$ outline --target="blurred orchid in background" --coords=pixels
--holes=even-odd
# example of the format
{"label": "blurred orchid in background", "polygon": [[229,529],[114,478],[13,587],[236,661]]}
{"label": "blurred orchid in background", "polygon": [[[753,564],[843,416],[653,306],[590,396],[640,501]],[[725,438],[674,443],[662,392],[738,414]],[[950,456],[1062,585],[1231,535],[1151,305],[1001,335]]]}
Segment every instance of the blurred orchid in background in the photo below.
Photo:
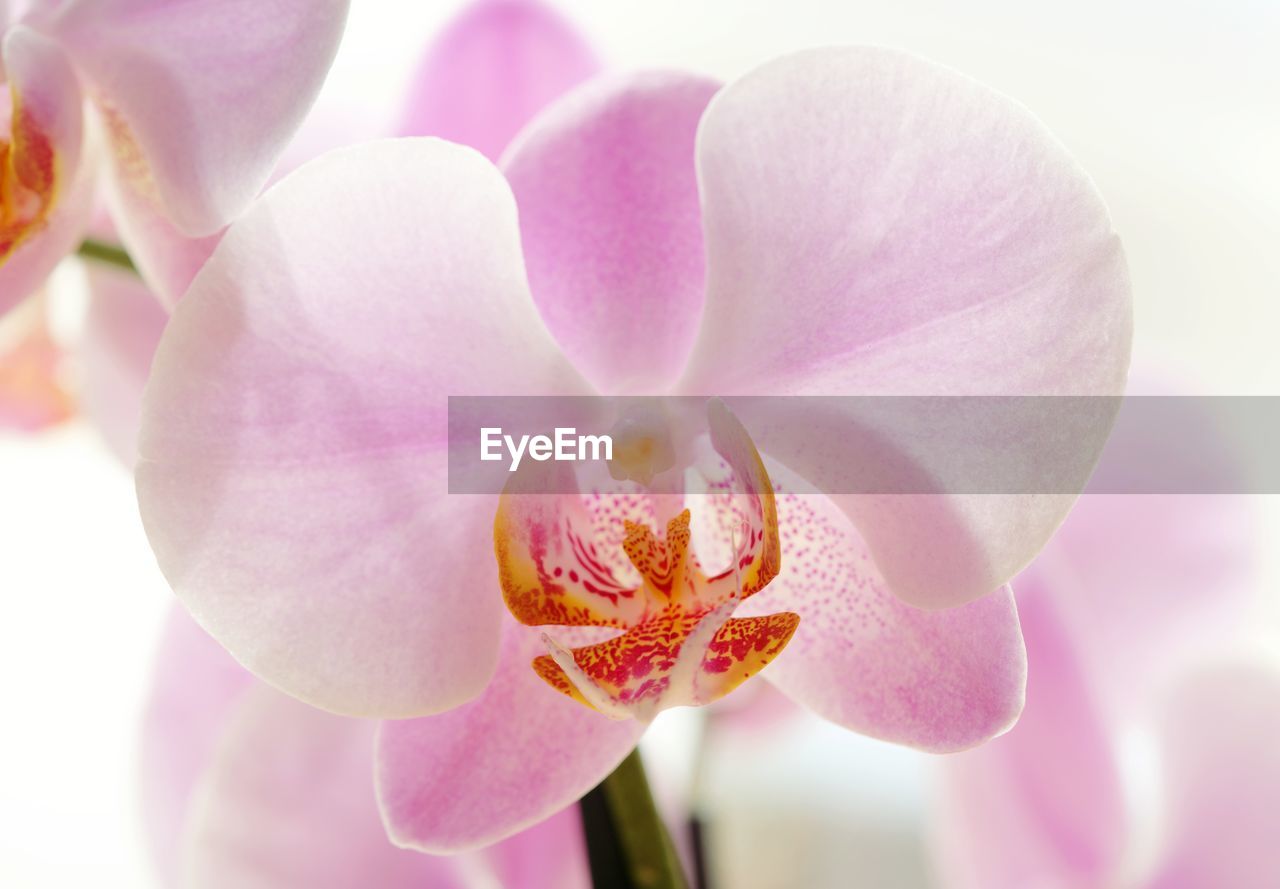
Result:
{"label": "blurred orchid in background", "polygon": [[[644,719],[613,721],[550,688],[531,666],[541,654],[542,676],[597,708],[627,710],[641,689],[602,681],[590,648],[546,647],[534,623],[572,644],[565,623],[650,632],[666,703],[705,701],[692,674],[746,678],[781,650],[776,614],[800,615],[794,637],[766,674],[790,695],[849,728],[931,750],[964,749],[1008,728],[1022,704],[1024,651],[1007,579],[1034,556],[1061,517],[1062,502],[994,498],[982,511],[960,509],[984,557],[939,550],[917,557],[936,542],[886,510],[851,521],[837,505],[798,495],[785,466],[763,463],[736,420],[711,408],[711,441],[731,470],[744,528],[739,575],[675,634],[654,627],[654,604],[610,615],[565,562],[559,584],[541,576],[526,556],[540,534],[568,561],[562,516],[580,509],[573,528],[616,570],[616,587],[642,578],[653,587],[688,548],[689,521],[660,494],[596,512],[569,500],[542,512],[514,492],[495,528],[495,497],[446,497],[444,395],[639,393],[1118,393],[1127,371],[1131,319],[1123,255],[1092,184],[1044,129],[1017,104],[953,72],[892,50],[834,49],[794,54],[726,86],[682,73],[648,73],[590,83],[541,114],[506,153],[501,174],[476,152],[436,140],[395,140],[333,152],[288,175],[229,230],[177,309],[158,352],[145,403],[137,483],[144,522],[164,574],[200,623],[255,673],[295,697],[338,713],[385,718],[376,753],[383,811],[395,841],[434,852],[472,848],[509,836],[570,804],[617,766],[644,728]],[[740,649],[697,627],[710,612],[721,621],[750,592],[748,626],[768,629]],[[695,668],[672,677],[667,661]]]}
{"label": "blurred orchid in background", "polygon": [[443,858],[397,848],[389,842],[379,815],[370,773],[376,723],[324,714],[274,690],[253,678],[179,608],[172,613],[164,633],[142,739],[142,770],[148,838],[164,886],[174,889],[352,889],[361,885],[387,889],[583,889],[591,886],[579,814],[571,808],[482,852]]}
{"label": "blurred orchid in background", "polygon": [[15,20],[3,19],[3,74],[10,88],[2,111],[10,135],[0,141],[0,313],[37,289],[57,262],[76,247],[91,218],[98,161],[84,102],[91,100],[109,148],[109,193],[127,245],[133,246],[130,219],[137,208],[162,217],[192,236],[213,233],[239,214],[256,195],[320,88],[345,26],[346,0],[290,0],[265,6],[252,0],[207,0],[177,4],[147,0],[34,0],[15,5]]}
{"label": "blurred orchid in background", "polygon": [[[1202,667],[1234,642],[1252,596],[1254,530],[1247,499],[1203,496],[1089,496],[1083,497],[1066,524],[1033,566],[1014,582],[1030,661],[1026,708],[1015,729],[982,748],[944,760],[941,802],[933,829],[940,882],[947,889],[1019,889],[1023,887],[1126,886],[1166,889],[1253,889],[1260,874],[1277,872],[1275,798],[1280,792],[1280,754],[1269,740],[1280,725],[1280,671],[1264,664],[1236,669]],[[1148,746],[1164,764],[1154,790],[1137,787],[1126,748],[1131,739],[1153,736]],[[1152,704],[1173,698],[1164,716]]]}
{"label": "blurred orchid in background", "polygon": [[[443,135],[483,149],[495,159],[503,144],[543,106],[600,69],[596,54],[571,24],[545,4],[528,0],[487,0],[467,5],[427,47],[408,86],[397,126],[404,135]],[[78,395],[84,411],[126,466],[134,463],[143,389],[154,353],[169,313],[221,239],[222,231],[203,237],[190,238],[159,216],[136,206],[131,218],[136,234],[128,246],[142,276],[104,263],[91,263],[88,269],[90,294],[88,314],[74,355],[80,366]],[[337,144],[352,144],[380,133],[352,131],[340,107],[321,102],[283,154],[276,176],[282,175]],[[100,239],[109,244],[114,235],[109,229]]]}

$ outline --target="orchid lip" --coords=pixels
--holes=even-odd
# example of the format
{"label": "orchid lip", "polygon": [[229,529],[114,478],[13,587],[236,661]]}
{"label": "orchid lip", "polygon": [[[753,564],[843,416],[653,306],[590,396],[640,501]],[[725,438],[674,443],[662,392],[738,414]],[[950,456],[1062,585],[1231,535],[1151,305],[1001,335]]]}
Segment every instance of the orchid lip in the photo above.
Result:
{"label": "orchid lip", "polygon": [[[511,485],[503,494],[495,524],[495,548],[505,600],[516,619],[528,625],[612,627],[624,632],[604,641],[571,649],[548,631],[542,637],[548,653],[534,660],[533,669],[553,688],[610,718],[648,721],[666,707],[706,705],[727,694],[770,662],[789,641],[800,619],[791,613],[741,619],[732,616],[743,600],[767,585],[780,569],[780,546],[774,495],[765,469],[746,432],[722,403],[715,401],[707,407],[712,443],[734,474],[734,483],[742,492],[723,497],[727,516],[737,515],[740,524],[730,532],[729,564],[721,571],[705,572],[692,545],[691,511],[687,508],[669,520],[661,540],[647,523],[623,517],[621,541],[608,541],[619,522],[615,515],[598,528],[586,514],[580,494],[518,493]],[[657,417],[628,417],[638,436],[653,436]],[[654,495],[647,491],[637,501],[649,503]],[[595,494],[597,506],[611,495]]]}

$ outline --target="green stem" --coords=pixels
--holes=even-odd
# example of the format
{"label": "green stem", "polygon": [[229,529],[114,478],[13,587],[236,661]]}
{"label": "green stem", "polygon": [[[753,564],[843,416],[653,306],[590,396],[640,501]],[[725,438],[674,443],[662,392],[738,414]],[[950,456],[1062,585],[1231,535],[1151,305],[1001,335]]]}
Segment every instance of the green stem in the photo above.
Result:
{"label": "green stem", "polygon": [[602,786],[635,889],[688,889],[688,885],[670,837],[657,811],[638,750],[632,751],[605,780]]}
{"label": "green stem", "polygon": [[85,239],[76,250],[77,255],[85,259],[111,264],[136,274],[138,270],[130,255],[121,247],[92,239]]}

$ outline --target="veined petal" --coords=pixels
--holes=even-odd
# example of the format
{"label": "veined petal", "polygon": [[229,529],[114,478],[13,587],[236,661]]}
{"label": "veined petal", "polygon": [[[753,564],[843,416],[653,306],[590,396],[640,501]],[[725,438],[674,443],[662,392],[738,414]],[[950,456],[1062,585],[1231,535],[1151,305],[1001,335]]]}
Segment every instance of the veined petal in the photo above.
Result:
{"label": "veined petal", "polygon": [[1061,620],[1052,593],[1039,584],[1019,582],[1018,601],[1028,660],[1027,704],[1018,722],[1007,734],[978,748],[944,760],[938,815],[933,831],[940,869],[948,889],[1022,889],[1029,886],[1108,886],[1127,848],[1128,836],[1124,798],[1111,730],[1089,675],[1077,656],[1073,639]]}
{"label": "veined petal", "polygon": [[530,668],[531,660],[544,650],[538,631],[506,620],[499,671],[481,697],[448,713],[414,720],[383,723],[378,740],[376,775],[378,795],[388,830],[396,843],[429,852],[448,853],[479,847],[511,835],[570,805],[607,776],[635,745],[644,727],[636,721],[613,721],[562,696],[545,684]]}
{"label": "veined petal", "polygon": [[184,233],[195,236],[211,235],[236,217],[262,189],[277,159],[318,93],[344,30],[348,0],[283,0],[267,4],[252,0],[195,0],[178,4],[156,0],[71,0],[50,13],[33,16],[33,23],[65,46],[88,81],[104,116],[119,174],[132,182]]}
{"label": "veined petal", "polygon": [[801,620],[790,645],[763,674],[782,691],[828,720],[864,734],[934,752],[948,752],[969,748],[1009,729],[1022,709],[1026,673],[1025,653],[1012,596],[1007,588],[960,608],[929,613],[904,604],[891,594],[852,524],[828,499],[816,494],[797,495],[786,490],[793,477],[781,467],[770,463],[770,474],[780,491],[777,498],[784,559],[781,574],[742,609],[744,615],[787,610],[798,613]]}
{"label": "veined petal", "polygon": [[137,482],[143,520],[163,572],[202,625],[260,677],[307,702],[349,715],[415,716],[456,706],[481,691],[495,665],[502,603],[492,551],[493,498],[447,495],[447,395],[584,394],[588,391],[541,326],[524,282],[513,199],[499,173],[476,152],[434,140],[395,140],[333,152],[287,176],[229,230],[173,316],[156,356],[144,403]]}
{"label": "veined petal", "polygon": [[86,270],[89,286],[89,303],[82,334],[75,353],[80,371],[78,391],[82,409],[87,419],[97,427],[107,444],[125,466],[132,468],[136,460],[138,428],[141,416],[143,392],[156,348],[169,317],[152,293],[135,274],[100,263],[88,263]]}
{"label": "veined petal", "polygon": [[579,369],[602,390],[615,393],[658,394],[677,378],[692,345],[702,307],[704,276],[702,228],[694,163],[694,137],[702,112],[720,84],[702,77],[668,72],[650,72],[598,81],[571,94],[535,120],[512,147],[502,164],[520,205],[521,230],[533,295],[550,329]]}
{"label": "veined petal", "polygon": [[522,126],[550,102],[599,71],[600,65],[593,50],[570,22],[540,0],[493,0],[468,4],[426,51],[414,76],[399,131],[406,136],[437,136],[476,148],[495,161]]}
{"label": "veined petal", "polygon": [[78,81],[63,50],[47,38],[20,24],[5,33],[0,51],[8,80],[7,92],[0,99],[0,187],[0,314],[36,290],[54,267],[78,242],[92,212],[93,165],[85,161],[82,98]]}
{"label": "veined petal", "polygon": [[[765,65],[723,90],[706,110],[697,147],[708,255],[706,312],[681,391],[727,394],[1118,394],[1123,390],[1131,339],[1131,303],[1124,257],[1102,202],[1088,178],[1039,122],[1016,103],[955,72],[889,49],[845,48],[802,52]],[[935,608],[968,602],[1000,586],[1028,563],[1064,517],[1069,497],[954,497],[935,504],[949,519],[947,552],[924,560],[909,554],[916,519],[906,497],[886,509],[850,510],[894,592],[911,603]],[[761,440],[762,450],[786,460]]]}

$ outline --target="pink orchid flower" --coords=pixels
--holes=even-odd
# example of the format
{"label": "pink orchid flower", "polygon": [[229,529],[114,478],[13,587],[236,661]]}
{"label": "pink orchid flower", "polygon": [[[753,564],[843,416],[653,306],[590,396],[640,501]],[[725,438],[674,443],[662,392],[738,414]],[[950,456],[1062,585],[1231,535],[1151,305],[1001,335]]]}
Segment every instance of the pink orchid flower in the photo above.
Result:
{"label": "pink orchid flower", "polygon": [[[956,73],[895,51],[849,48],[803,52],[765,65],[727,87],[684,73],[647,73],[588,84],[537,117],[495,168],[477,152],[438,140],[394,140],[333,152],[287,176],[230,229],[179,305],[158,351],[145,399],[137,482],[143,519],[163,573],[199,622],[257,676],[301,700],[341,714],[384,718],[376,755],[380,804],[395,842],[433,852],[470,848],[504,838],[570,804],[617,766],[661,706],[712,700],[774,659],[766,676],[795,700],[856,731],[933,751],[963,749],[1006,730],[1022,708],[1025,656],[1008,578],[1034,556],[1065,511],[1061,498],[952,498],[982,556],[941,550],[899,511],[859,509],[857,528],[841,503],[795,493],[795,480],[724,409],[710,409],[711,442],[732,471],[743,518],[738,571],[690,558],[690,520],[667,495],[639,496],[611,511],[567,499],[447,495],[445,396],[581,394],[1119,393],[1130,342],[1130,302],[1122,252],[1094,187],[1043,127],[1015,103]],[[529,561],[540,535],[557,551],[559,579]],[[697,593],[674,602],[661,592],[682,581]]]}
{"label": "pink orchid flower", "polygon": [[581,825],[577,811],[569,810],[481,852],[444,859],[394,847],[386,836],[376,804],[370,768],[376,723],[336,716],[308,707],[254,679],[179,608],[170,617],[161,643],[155,683],[146,711],[142,740],[143,802],[151,851],[164,886],[187,889],[346,889],[366,885],[384,889],[586,889],[590,884]]}
{"label": "pink orchid flower", "polygon": [[[1187,670],[1230,639],[1233,627],[1247,611],[1252,538],[1248,512],[1237,499],[1197,496],[1087,496],[1031,569],[1015,582],[1030,662],[1026,709],[1015,729],[986,746],[946,760],[935,832],[938,874],[947,889],[1122,886],[1149,889],[1239,889],[1263,885],[1277,872],[1275,799],[1280,792],[1280,758],[1273,740],[1280,727],[1280,673],[1266,668]],[[1163,762],[1154,800],[1127,793],[1121,739],[1152,725],[1152,704],[1173,688],[1169,712],[1155,719],[1155,746]]]}
{"label": "pink orchid flower", "polygon": [[[409,85],[398,131],[405,135],[440,135],[478,148],[495,159],[505,143],[543,106],[599,71],[597,56],[571,23],[544,4],[528,0],[483,0],[466,6],[427,47]],[[100,262],[89,265],[90,303],[84,331],[76,356],[81,367],[80,396],[84,410],[115,454],[130,467],[134,463],[143,387],[170,310],[218,244],[222,231],[203,238],[188,238],[157,214],[136,213],[131,218],[138,232],[130,247],[144,278]],[[357,141],[344,114],[322,100],[283,155],[280,166],[286,172],[312,159],[336,141]]]}
{"label": "pink orchid flower", "polygon": [[90,144],[85,102],[89,98],[110,146],[109,190],[127,244],[131,244],[131,207],[162,216],[188,235],[209,235],[239,214],[259,192],[278,156],[318,92],[341,37],[347,11],[347,0],[291,0],[265,5],[255,0],[203,0],[178,4],[154,0],[31,0],[12,21],[6,4],[0,4],[0,78],[10,87],[0,106],[0,232],[0,313],[39,287],[54,265],[77,245],[93,211],[96,156]]}

